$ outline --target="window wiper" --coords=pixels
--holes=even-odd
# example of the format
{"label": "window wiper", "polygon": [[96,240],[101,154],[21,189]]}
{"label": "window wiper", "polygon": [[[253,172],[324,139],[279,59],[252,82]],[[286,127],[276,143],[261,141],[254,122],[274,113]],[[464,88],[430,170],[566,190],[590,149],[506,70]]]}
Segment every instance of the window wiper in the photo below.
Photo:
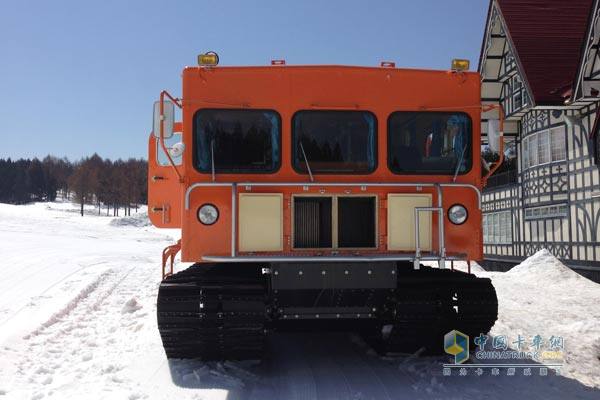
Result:
{"label": "window wiper", "polygon": [[455,182],[457,178],[458,173],[464,157],[464,153],[466,152],[467,145],[466,143],[462,150],[454,173],[453,182]]}
{"label": "window wiper", "polygon": [[310,179],[311,182],[315,181],[314,180],[312,172],[303,146],[302,141],[300,141],[300,146],[304,159]]}
{"label": "window wiper", "polygon": [[214,156],[214,139],[212,139],[211,142],[211,163],[212,181],[214,182],[216,179],[215,171]]}

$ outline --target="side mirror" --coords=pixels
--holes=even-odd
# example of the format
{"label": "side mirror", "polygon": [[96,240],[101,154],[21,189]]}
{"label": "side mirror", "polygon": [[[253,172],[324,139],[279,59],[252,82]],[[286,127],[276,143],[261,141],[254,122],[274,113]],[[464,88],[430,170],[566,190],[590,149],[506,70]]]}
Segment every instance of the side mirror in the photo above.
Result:
{"label": "side mirror", "polygon": [[[174,120],[175,113],[174,104],[168,100],[163,103],[163,136],[165,139],[169,138],[173,136]],[[156,101],[154,104],[153,121],[153,132],[156,138],[160,138],[160,124],[161,120],[160,105],[160,101]]]}
{"label": "side mirror", "polygon": [[176,158],[181,157],[185,150],[185,146],[183,142],[178,142],[169,148],[169,153],[171,157]]}
{"label": "side mirror", "polygon": [[499,154],[501,150],[501,142],[502,138],[499,127],[499,120],[490,119],[488,122],[488,128],[487,132],[488,140],[488,144],[491,151],[496,154]]}

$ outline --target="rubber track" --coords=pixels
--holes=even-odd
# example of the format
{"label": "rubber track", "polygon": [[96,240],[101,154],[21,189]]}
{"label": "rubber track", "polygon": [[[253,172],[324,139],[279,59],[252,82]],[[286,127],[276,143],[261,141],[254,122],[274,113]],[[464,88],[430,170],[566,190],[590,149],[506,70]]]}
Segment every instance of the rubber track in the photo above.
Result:
{"label": "rubber track", "polygon": [[217,360],[259,359],[262,355],[265,343],[266,331],[265,327],[267,312],[265,297],[265,287],[259,275],[251,273],[241,276],[225,266],[217,267],[195,265],[166,279],[160,284],[157,305],[157,314],[158,326],[167,358],[194,358],[206,361]]}
{"label": "rubber track", "polygon": [[[462,272],[421,267],[421,270],[408,273],[399,272],[397,289],[384,308],[387,315],[383,317],[383,322],[366,336],[380,352],[394,352],[413,353],[423,348],[426,354],[440,354],[444,352],[443,339],[445,334],[455,329],[469,336],[471,341],[481,333],[487,334],[496,321],[498,308],[496,293],[490,279],[477,277]],[[381,333],[384,325],[391,325],[391,331],[385,335]]]}
{"label": "rubber track", "polygon": [[[267,298],[264,278],[253,268],[241,269],[224,265],[212,266],[195,265],[164,280],[160,285],[157,306],[158,325],[167,358],[196,358],[204,360],[224,360],[257,359],[262,357],[265,345],[268,316]],[[368,341],[380,352],[394,352],[413,353],[423,348],[427,354],[443,354],[443,336],[455,328],[473,339],[481,333],[488,333],[497,318],[497,297],[490,280],[461,272],[423,267],[417,271],[405,269],[398,269],[398,287],[380,308],[380,322],[372,329],[363,332]],[[389,328],[386,334],[382,334],[385,325]]]}

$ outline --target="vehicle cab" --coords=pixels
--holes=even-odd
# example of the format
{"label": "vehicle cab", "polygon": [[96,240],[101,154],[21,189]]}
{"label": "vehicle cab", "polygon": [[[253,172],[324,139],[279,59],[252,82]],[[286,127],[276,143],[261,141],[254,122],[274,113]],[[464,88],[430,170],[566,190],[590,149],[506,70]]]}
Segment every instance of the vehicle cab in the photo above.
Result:
{"label": "vehicle cab", "polygon": [[[480,161],[480,75],[457,68],[449,71],[398,69],[388,63],[378,67],[318,66],[289,66],[279,61],[270,66],[246,67],[224,67],[207,64],[183,69],[183,96],[179,100],[165,94],[155,106],[155,128],[149,142],[149,214],[154,226],[180,228],[182,261],[196,262],[297,262],[350,260],[355,261],[411,261],[418,265],[419,260],[476,260],[482,258],[481,204],[482,168]],[[181,111],[182,123],[173,123],[176,105]]]}

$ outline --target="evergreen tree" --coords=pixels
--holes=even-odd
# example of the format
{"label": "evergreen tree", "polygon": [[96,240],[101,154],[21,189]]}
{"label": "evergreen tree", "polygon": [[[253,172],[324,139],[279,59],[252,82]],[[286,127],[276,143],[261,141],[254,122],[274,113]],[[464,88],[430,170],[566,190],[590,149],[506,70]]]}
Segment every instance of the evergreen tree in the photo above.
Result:
{"label": "evergreen tree", "polygon": [[27,169],[27,185],[31,200],[36,201],[43,201],[47,192],[47,186],[44,171],[41,162],[37,158],[33,158],[35,159],[31,160]]}

